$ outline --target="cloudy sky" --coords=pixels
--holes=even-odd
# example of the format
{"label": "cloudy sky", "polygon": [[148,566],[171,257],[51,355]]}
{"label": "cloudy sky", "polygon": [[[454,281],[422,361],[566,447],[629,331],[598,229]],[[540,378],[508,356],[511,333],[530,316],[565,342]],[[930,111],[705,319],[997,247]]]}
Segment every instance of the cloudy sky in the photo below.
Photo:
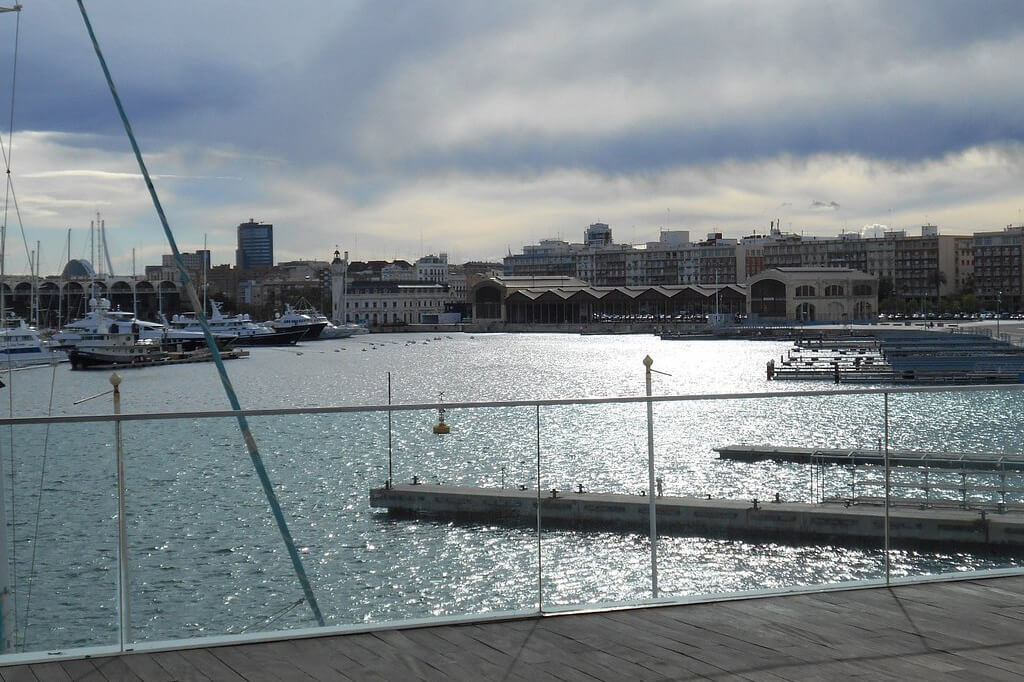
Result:
{"label": "cloudy sky", "polygon": [[[716,230],[732,238],[763,231],[778,217],[786,230],[824,237],[884,225],[915,231],[927,221],[951,235],[1019,223],[1024,205],[1024,107],[1024,4],[1018,0],[830,1],[511,2],[374,0],[153,2],[86,0],[88,11],[180,247],[192,251],[208,240],[215,263],[233,262],[236,224],[252,218],[275,224],[276,259],[329,258],[336,245],[358,259],[407,258],[444,251],[454,260],[495,259],[546,237],[580,241],[588,223],[607,222],[618,242],[656,241],[660,229],[689,230],[694,239]],[[67,257],[66,230],[73,227],[71,257],[89,257],[88,222],[101,212],[116,272],[129,273],[134,248],[138,271],[169,251],[74,2],[24,0],[21,14],[0,14],[0,121],[21,221],[8,202],[8,272],[27,272],[24,241],[41,243],[43,272],[57,272]],[[13,137],[8,138],[15,31],[18,41]]]}

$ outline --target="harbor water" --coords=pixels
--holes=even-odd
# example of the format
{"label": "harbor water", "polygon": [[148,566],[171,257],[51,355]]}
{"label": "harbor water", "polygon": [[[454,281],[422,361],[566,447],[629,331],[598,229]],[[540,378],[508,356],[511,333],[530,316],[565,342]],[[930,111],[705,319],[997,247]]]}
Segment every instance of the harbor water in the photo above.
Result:
{"label": "harbor water", "polygon": [[[646,536],[628,532],[545,528],[538,547],[536,528],[394,519],[368,506],[368,488],[383,485],[391,470],[395,481],[537,489],[539,449],[540,489],[641,494],[648,482],[646,403],[450,408],[450,435],[434,435],[435,409],[407,410],[386,411],[258,416],[249,419],[327,623],[341,625],[534,608],[573,607],[650,598],[650,548]],[[764,365],[790,348],[786,342],[731,340],[663,341],[651,335],[584,336],[556,334],[395,334],[313,342],[287,348],[253,348],[250,358],[226,366],[244,408],[307,408],[388,404],[388,372],[395,405],[471,402],[556,400],[645,394],[643,357],[654,358],[654,395],[726,394],[835,388],[830,383],[768,383]],[[131,640],[149,641],[314,625],[282,543],[233,418],[125,421],[128,538],[131,576]],[[810,502],[849,489],[848,474],[838,468],[816,470],[807,465],[720,461],[713,448],[740,442],[809,447],[874,448],[887,436],[891,448],[1019,453],[1024,394],[1011,389],[981,392],[902,394],[889,398],[888,434],[882,395],[830,396],[659,402],[653,407],[656,468],[667,495]],[[0,442],[7,481],[18,648],[30,651],[107,644],[117,641],[117,511],[113,423],[7,426]],[[882,578],[885,554],[880,549],[665,536],[658,547],[660,595],[678,598]],[[213,364],[123,370],[122,412],[155,413],[229,409]],[[74,405],[75,401],[109,390],[109,372],[73,372],[66,366],[15,372],[5,377],[12,416],[107,414],[112,410],[109,395]],[[953,547],[890,552],[891,574],[900,577],[1019,565],[1017,556],[974,554]]]}

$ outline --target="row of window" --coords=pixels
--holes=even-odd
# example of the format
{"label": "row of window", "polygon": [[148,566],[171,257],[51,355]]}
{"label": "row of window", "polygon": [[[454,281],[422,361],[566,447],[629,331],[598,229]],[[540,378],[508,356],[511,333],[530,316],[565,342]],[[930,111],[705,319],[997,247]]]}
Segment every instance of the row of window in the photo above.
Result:
{"label": "row of window", "polygon": [[[402,301],[402,308],[417,307],[441,307],[442,301],[428,301],[416,300],[414,301]],[[362,309],[378,308],[378,301],[363,301]],[[360,301],[346,301],[346,308],[360,309]],[[396,308],[400,307],[398,301],[391,301],[391,308]],[[381,301],[381,308],[388,308],[388,301]]]}
{"label": "row of window", "polygon": [[[845,296],[845,287],[837,284],[824,286],[823,297],[840,297]],[[813,297],[817,296],[817,292],[816,287],[810,285],[802,285],[795,288],[795,297]],[[872,295],[872,287],[868,284],[855,284],[852,288],[853,296],[868,296]]]}

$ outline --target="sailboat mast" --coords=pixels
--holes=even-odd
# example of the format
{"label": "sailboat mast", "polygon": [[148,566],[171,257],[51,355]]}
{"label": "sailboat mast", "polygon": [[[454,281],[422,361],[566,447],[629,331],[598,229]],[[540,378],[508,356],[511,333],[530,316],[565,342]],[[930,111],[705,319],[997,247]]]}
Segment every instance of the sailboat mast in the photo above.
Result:
{"label": "sailboat mast", "polygon": [[32,279],[32,315],[33,325],[37,327],[40,325],[40,316],[39,283],[40,271],[41,249],[41,243],[37,239],[34,261],[34,269]]}
{"label": "sailboat mast", "polygon": [[137,317],[138,313],[137,308],[137,285],[138,283],[136,277],[136,259],[135,257],[136,251],[133,246],[132,253],[132,279],[133,281],[132,286],[133,308],[133,316]]}
{"label": "sailboat mast", "polygon": [[109,248],[107,243],[105,229],[105,219],[100,221],[100,238],[103,251],[103,255],[105,258],[107,269],[107,275],[112,277],[114,274],[112,263],[109,252]]}
{"label": "sailboat mast", "polygon": [[[7,653],[13,650],[13,638],[15,614],[11,607],[11,597],[9,579],[9,565],[7,519],[5,492],[6,477],[0,457],[0,653]],[[6,285],[5,258],[7,214],[5,205],[3,220],[0,224],[0,321],[6,318],[4,290]],[[13,130],[14,92],[18,46],[18,31],[16,28],[14,46],[14,61],[15,69],[12,75],[11,116],[11,134]],[[0,13],[15,12],[17,17],[17,26],[20,27],[20,4],[16,4],[11,7],[0,7]],[[11,191],[10,155],[5,153],[7,192]]]}

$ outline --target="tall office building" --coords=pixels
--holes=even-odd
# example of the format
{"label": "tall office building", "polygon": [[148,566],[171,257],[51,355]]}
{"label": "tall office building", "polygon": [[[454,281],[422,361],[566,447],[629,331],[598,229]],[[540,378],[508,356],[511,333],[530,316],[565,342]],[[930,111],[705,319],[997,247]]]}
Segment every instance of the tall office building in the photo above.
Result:
{"label": "tall office building", "polygon": [[236,267],[242,269],[263,266],[273,266],[274,262],[273,249],[273,224],[258,223],[251,219],[247,223],[243,223],[238,226],[237,236]]}

